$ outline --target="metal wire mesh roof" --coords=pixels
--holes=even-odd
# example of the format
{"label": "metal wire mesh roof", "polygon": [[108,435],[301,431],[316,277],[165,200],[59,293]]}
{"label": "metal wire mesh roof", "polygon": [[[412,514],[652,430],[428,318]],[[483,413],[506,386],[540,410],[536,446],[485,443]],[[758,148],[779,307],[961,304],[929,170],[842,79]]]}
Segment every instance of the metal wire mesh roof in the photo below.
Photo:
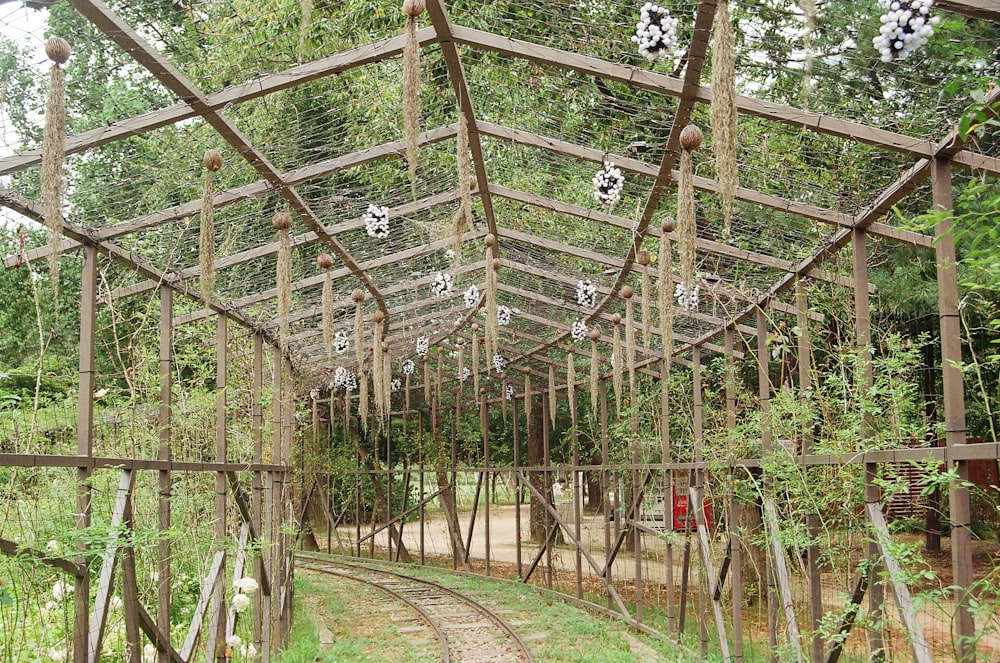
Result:
{"label": "metal wire mesh roof", "polygon": [[[245,2],[115,3],[75,0],[49,20],[71,44],[95,44],[68,65],[67,252],[84,240],[138,271],[110,289],[109,298],[151,296],[161,283],[191,293],[198,305],[178,325],[221,311],[270,334],[275,329],[277,238],[269,218],[276,209],[293,209],[293,306],[288,353],[301,372],[323,381],[336,363],[322,343],[319,253],[334,251],[335,328],[350,331],[354,314],[351,291],[366,290],[365,319],[382,308],[395,366],[413,355],[418,336],[452,346],[483,313],[464,306],[462,292],[471,285],[485,288],[487,259],[482,240],[488,231],[498,235],[499,301],[514,313],[500,338],[512,368],[543,375],[552,361],[562,362],[570,327],[577,318],[610,333],[610,315],[624,315],[621,286],[642,287],[636,250],[658,251],[661,220],[675,213],[677,133],[689,120],[703,126],[710,144],[708,62],[714,1],[671,3],[681,45],[675,58],[650,66],[631,44],[638,6],[609,0],[541,1],[429,0],[416,35],[421,45],[421,151],[415,196],[407,176],[400,105],[405,20],[395,2],[356,2],[315,7],[310,25],[277,4]],[[941,90],[942,49],[932,42],[904,63],[882,64],[869,45],[878,25],[875,3],[856,3],[810,17],[763,2],[740,3],[737,63],[740,180],[731,237],[722,233],[712,150],[703,148],[695,157],[698,221],[697,269],[703,278],[704,303],[676,319],[677,353],[692,342],[705,343],[783,293],[801,277],[850,286],[850,279],[823,265],[859,226],[876,236],[928,248],[932,239],[894,226],[888,211],[927,176],[929,159],[947,155],[958,166],[998,174],[997,147],[965,146],[951,132],[965,102]],[[24,28],[35,9],[4,6],[0,24],[27,91],[18,110],[5,113],[0,203],[24,215],[39,217],[38,186],[45,80],[40,33]],[[197,296],[201,155],[208,147],[221,151],[225,165],[216,178],[216,300],[199,312]],[[473,162],[473,227],[464,235],[453,295],[435,299],[428,288],[436,273],[453,270],[449,226],[460,200],[455,141],[460,114],[469,122]],[[948,40],[974,39],[985,52],[1000,53],[995,2],[937,2]],[[612,210],[595,200],[590,177],[605,160],[613,160],[627,175],[622,198]],[[997,59],[948,65],[956,89],[998,72]],[[392,230],[384,241],[367,236],[361,218],[370,202],[389,207]],[[588,278],[598,286],[598,307],[586,310],[576,303],[575,283]],[[33,247],[5,264],[45,257],[47,247]],[[850,34],[831,33],[833,23],[855,25]]]}

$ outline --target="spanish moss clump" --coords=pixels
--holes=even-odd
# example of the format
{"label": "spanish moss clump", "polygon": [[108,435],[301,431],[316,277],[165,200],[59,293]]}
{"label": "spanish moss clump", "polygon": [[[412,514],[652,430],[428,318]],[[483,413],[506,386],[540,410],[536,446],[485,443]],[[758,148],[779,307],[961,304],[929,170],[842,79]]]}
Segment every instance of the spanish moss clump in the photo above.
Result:
{"label": "spanish moss clump", "polygon": [[714,40],[712,59],[710,119],[712,128],[712,146],[716,164],[716,177],[719,183],[719,190],[723,221],[723,239],[730,238],[734,199],[738,180],[737,141],[738,137],[735,80],[735,51],[732,24],[727,2],[724,0],[717,5],[713,26]]}
{"label": "spanish moss clump", "polygon": [[212,173],[216,172],[222,167],[222,158],[220,153],[212,148],[204,152],[203,163],[205,169],[200,221],[199,250],[200,274],[200,290],[206,302],[211,301],[213,292],[215,243],[214,220],[213,186]]}
{"label": "spanish moss clump", "polygon": [[635,378],[636,368],[636,339],[633,306],[633,301],[634,291],[630,286],[626,285],[622,287],[621,294],[626,301],[625,333],[626,337],[626,364],[629,376],[630,402],[634,402],[636,386]]}
{"label": "spanish moss clump", "polygon": [[670,287],[673,276],[672,265],[673,261],[672,246],[670,235],[674,230],[674,221],[668,218],[662,222],[661,229],[660,258],[658,280],[658,301],[662,331],[662,347],[665,361],[669,364],[673,341],[673,299]]}
{"label": "spanish moss clump", "polygon": [[367,430],[368,428],[369,400],[369,385],[367,372],[362,371],[358,373],[359,391],[359,413],[362,429]]}
{"label": "spanish moss clump", "polygon": [[471,177],[470,173],[468,125],[465,113],[459,113],[457,140],[457,171],[460,195],[459,207],[453,218],[452,231],[453,271],[457,271],[461,264],[461,254],[462,236],[464,232],[472,228],[472,222]]}
{"label": "spanish moss clump", "polygon": [[355,304],[354,335],[354,341],[356,353],[356,358],[359,371],[363,367],[365,358],[363,340],[363,304],[365,297],[364,292],[360,289],[355,289],[352,293],[352,300]]}
{"label": "spanish moss clump", "polygon": [[[388,426],[391,409],[391,395],[393,391],[393,383],[391,367],[391,358],[389,351],[388,343],[383,341],[381,345],[383,358],[382,363],[382,398],[383,416],[381,423],[383,430]],[[396,389],[398,389],[398,380],[394,380],[397,384]]]}
{"label": "spanish moss clump", "polygon": [[815,55],[812,49],[816,28],[816,8],[814,0],[799,0],[798,4],[803,13],[804,25],[803,48],[806,52],[806,57],[803,66],[803,74],[800,92],[800,99],[803,110],[808,111],[813,84],[813,67],[815,59]]}
{"label": "spanish moss clump", "polygon": [[308,39],[312,24],[313,0],[300,0],[300,18],[298,51],[299,57],[299,62],[303,62],[309,59],[306,52]]}
{"label": "spanish moss clump", "polygon": [[[465,355],[464,340],[460,338],[457,341],[458,349],[457,354],[458,366],[457,373],[459,377],[458,388],[460,394],[463,390],[466,379],[465,373],[466,369],[465,364]],[[477,389],[474,393],[478,393]]]}
{"label": "spanish moss clump", "polygon": [[621,316],[616,313],[612,319],[614,325],[612,341],[612,355],[613,359],[612,364],[613,388],[615,393],[616,411],[620,412],[622,405],[623,377],[622,373],[624,365],[622,357],[621,339],[620,330]]}
{"label": "spanish moss clump", "polygon": [[641,309],[643,328],[643,342],[645,349],[649,350],[651,346],[651,316],[649,290],[650,290],[650,272],[649,267],[650,257],[647,249],[640,249],[637,254],[637,261],[642,267],[641,300]]}
{"label": "spanish moss clump", "polygon": [[694,193],[692,152],[701,145],[701,132],[696,125],[688,125],[681,133],[682,151],[680,161],[680,172],[678,185],[677,228],[680,259],[680,274],[681,284],[686,291],[694,284],[696,245],[696,217]]}
{"label": "spanish moss clump", "polygon": [[550,365],[548,373],[549,382],[548,389],[549,411],[551,423],[554,428],[556,419],[556,393],[555,374],[554,367]]}
{"label": "spanish moss clump", "polygon": [[283,211],[275,212],[272,223],[279,233],[279,246],[277,262],[277,294],[279,333],[280,344],[286,348],[289,335],[289,314],[291,302],[291,247],[289,233],[292,222],[291,214]]}
{"label": "spanish moss clump", "polygon": [[499,260],[492,257],[492,250],[496,242],[496,238],[493,234],[489,234],[485,237],[486,261],[485,326],[484,332],[487,357],[492,357],[497,351],[499,331],[498,318],[498,300],[497,300]]}
{"label": "spanish moss clump", "polygon": [[475,393],[479,392],[480,385],[479,362],[480,361],[478,333],[479,325],[476,323],[472,323],[472,352],[471,359]]}
{"label": "spanish moss clump", "polygon": [[599,405],[599,365],[598,342],[601,336],[600,332],[595,328],[588,333],[591,343],[590,374],[590,400],[593,413],[597,413]]}
{"label": "spanish moss clump", "polygon": [[425,9],[425,0],[403,0],[403,10],[407,17],[407,36],[403,53],[403,107],[404,133],[406,145],[406,156],[411,184],[411,194],[415,198],[417,194],[416,179],[418,164],[418,139],[421,108],[420,97],[421,74],[420,69],[420,50],[416,35],[417,18]]}
{"label": "spanish moss clump", "polygon": [[527,425],[530,427],[531,423],[531,404],[532,400],[531,393],[531,381],[529,373],[525,373],[524,400],[524,408]]}
{"label": "spanish moss clump", "polygon": [[424,397],[425,405],[429,406],[431,402],[431,388],[429,366],[429,361],[427,356],[422,357],[422,368],[424,388]]}
{"label": "spanish moss clump", "polygon": [[567,355],[567,371],[566,375],[567,389],[567,399],[571,420],[575,422],[576,416],[575,381],[575,355],[573,347],[570,345]]}
{"label": "spanish moss clump", "polygon": [[375,400],[375,411],[377,419],[382,422],[387,412],[384,406],[385,385],[383,383],[386,377],[383,373],[384,366],[382,332],[385,315],[382,310],[376,310],[373,315],[372,334],[372,348],[373,352],[372,363],[372,377]]}
{"label": "spanish moss clump", "polygon": [[333,290],[331,269],[333,265],[333,259],[329,254],[323,253],[317,256],[317,267],[325,271],[322,295],[322,323],[324,343],[327,350],[328,360],[332,360],[334,349],[334,343],[335,335],[333,327],[334,308],[333,303]]}
{"label": "spanish moss clump", "polygon": [[46,54],[52,61],[46,111],[46,121],[43,138],[43,149],[41,169],[41,183],[44,221],[48,229],[48,266],[54,304],[58,302],[59,275],[59,256],[63,226],[62,205],[64,147],[66,131],[65,120],[65,84],[64,73],[61,66],[68,61],[70,54],[69,44],[61,37],[51,37],[45,45]]}

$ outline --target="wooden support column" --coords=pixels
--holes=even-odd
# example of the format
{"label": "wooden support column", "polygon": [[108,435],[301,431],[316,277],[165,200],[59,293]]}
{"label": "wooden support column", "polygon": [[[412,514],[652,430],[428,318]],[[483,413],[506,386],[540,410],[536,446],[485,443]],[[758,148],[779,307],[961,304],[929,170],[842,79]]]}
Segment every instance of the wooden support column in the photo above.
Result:
{"label": "wooden support column", "polygon": [[[606,378],[601,377],[600,381],[601,453],[602,462],[601,481],[604,529],[604,547],[605,557],[604,566],[606,579],[609,586],[613,586],[613,570],[611,566],[612,557],[611,530],[610,520],[612,505],[608,497],[610,485],[608,468],[609,464],[608,406]],[[607,596],[607,608],[612,609],[614,605],[610,590]],[[616,513],[616,522],[620,515]]]}
{"label": "wooden support column", "polygon": [[[88,460],[92,457],[93,445],[97,289],[97,250],[95,246],[84,245],[84,261],[81,278],[80,323],[79,393],[77,431],[77,455]],[[89,559],[85,554],[87,547],[82,537],[77,549],[81,554],[75,560],[82,572],[74,581],[73,663],[86,663],[89,649],[89,606],[90,600]],[[91,469],[85,464],[77,468],[77,487],[76,528],[82,535],[91,523],[91,490],[88,484]]]}
{"label": "wooden support column", "polygon": [[[756,348],[758,371],[758,395],[761,419],[761,454],[765,457],[771,452],[772,446],[770,416],[769,350],[767,346],[767,321],[763,309],[758,308],[756,314]],[[777,645],[777,606],[773,563],[768,560],[765,564],[765,574],[769,649],[771,663],[777,663],[776,649]],[[769,485],[769,479],[762,476],[763,497],[766,501]]]}
{"label": "wooden support column", "polygon": [[[517,399],[515,398],[512,404],[513,408],[513,453],[515,500],[515,533],[517,577],[523,580],[521,538],[522,540],[521,521],[521,488],[519,476],[520,466],[520,443]],[[531,398],[530,392],[525,392],[524,399],[526,400]],[[526,422],[526,428],[530,426],[530,422]],[[527,405],[524,412],[528,412]]]}
{"label": "wooden support column", "polygon": [[[665,469],[671,458],[670,420],[669,422],[670,408],[669,390],[671,366],[670,348],[664,348],[664,356],[661,366],[660,382],[661,390],[660,432],[661,436],[661,460]],[[667,631],[674,631],[676,627],[673,548],[671,537],[665,537],[666,592],[667,600]],[[672,481],[672,470],[664,469],[661,479],[661,489],[663,493],[664,517],[664,527],[672,532],[673,508]],[[606,502],[606,492],[601,502]]]}
{"label": "wooden support column", "polygon": [[424,446],[424,427],[423,410],[419,410],[418,415],[419,447],[419,467],[420,471],[419,478],[419,505],[419,547],[420,565],[422,566],[426,563],[425,554],[425,469]]}
{"label": "wooden support column", "polygon": [[[387,424],[383,430],[386,442],[386,459],[385,463],[386,489],[385,499],[386,509],[386,517],[385,521],[388,526],[392,521],[392,484],[393,480],[392,457],[391,420],[391,414],[386,413]],[[394,527],[389,527],[387,533],[387,561],[393,561],[393,537]]]}
{"label": "wooden support column", "polygon": [[[251,385],[251,436],[253,447],[253,463],[258,464],[263,463],[263,409],[261,401],[263,382],[263,337],[256,331],[253,335],[253,351]],[[266,537],[263,520],[263,486],[262,475],[258,470],[252,473],[251,494],[251,518],[253,525],[261,537]],[[253,604],[253,621],[252,630],[255,647],[261,652],[265,651],[262,640],[262,633],[264,614],[261,600],[255,600]],[[260,585],[264,586],[262,580],[266,573],[263,554],[257,554],[254,559],[254,575]]]}
{"label": "wooden support column", "polygon": [[[821,528],[819,514],[811,510],[807,517],[807,527],[809,534],[809,544],[807,548],[807,568],[810,602],[810,609],[812,636],[811,645],[811,656],[813,663],[822,663],[824,642],[820,629],[823,615],[822,590],[819,562],[820,549],[818,544]],[[804,283],[800,279],[796,284],[795,294],[796,322],[799,329],[797,344],[798,365],[799,397],[803,399],[812,394],[811,345],[809,330],[808,300]],[[799,433],[801,437],[800,451],[803,456],[813,454],[813,422],[809,420]],[[809,473],[809,469],[804,467],[803,472]]]}
{"label": "wooden support column", "polygon": [[[574,534],[578,542],[582,540],[582,515],[583,495],[582,491],[584,478],[584,473],[578,469],[580,464],[578,444],[578,413],[575,403],[570,403],[571,421],[573,479],[572,484],[573,488],[572,493],[573,504],[572,511],[574,519]],[[578,599],[583,599],[583,582],[582,578],[583,564],[581,549],[577,546],[575,550],[574,560],[575,564],[576,594]]]}
{"label": "wooden support column", "polygon": [[[707,658],[708,647],[707,610],[706,588],[708,581],[706,574],[711,563],[711,551],[708,547],[707,531],[702,537],[701,527],[697,527],[697,514],[703,510],[704,492],[704,471],[697,468],[694,472],[694,483],[689,488],[689,502],[687,512],[688,523],[694,514],[699,536],[697,541],[703,562],[699,569],[698,595],[700,652],[703,658]],[[704,461],[703,398],[701,348],[696,345],[692,347],[692,406],[694,457],[696,464]],[[724,641],[719,643],[727,655],[723,658],[728,658],[728,645]],[[717,621],[721,616],[721,611],[716,615]]]}
{"label": "wooden support column", "polygon": [[[277,553],[277,503],[280,492],[280,472],[270,471],[265,474],[263,512],[265,544],[262,551],[263,563],[271,580],[271,592],[263,594],[261,600],[262,620],[262,660],[269,661],[279,645],[280,633],[275,633],[277,603],[281,590],[281,582],[276,561]],[[272,434],[270,454],[270,462],[275,465],[281,464],[281,424],[283,415],[282,400],[282,359],[280,347],[274,346],[272,350]]]}
{"label": "wooden support column", "polygon": [[[223,552],[222,571],[214,588],[207,645],[208,651],[207,660],[215,659],[219,663],[226,663],[226,645],[225,640],[227,617],[225,593],[225,576],[227,533],[227,483],[226,472],[216,472],[215,491],[215,512],[214,535],[216,552]],[[225,463],[227,456],[227,379],[228,375],[227,350],[228,340],[227,315],[219,314],[217,318],[216,412],[215,435],[215,450],[216,462]]]}
{"label": "wooden support column", "polygon": [[484,535],[485,539],[485,575],[490,577],[491,567],[491,546],[490,498],[491,479],[490,470],[490,450],[486,395],[486,388],[481,388],[478,397],[480,401],[479,413],[481,425],[483,444],[483,472],[482,476],[485,487]]}
{"label": "wooden support column", "polygon": [[[736,492],[731,492],[729,510],[730,514],[727,524],[729,531],[729,543],[731,558],[731,584],[733,620],[733,662],[738,663],[743,662],[743,615],[742,554],[740,533],[737,517],[739,507]],[[726,424],[728,432],[736,429],[737,421],[735,346],[736,330],[732,327],[726,327],[725,334],[726,372],[724,385],[727,413]],[[731,484],[736,480],[732,470],[729,477]]]}
{"label": "wooden support column", "polygon": [[[964,388],[961,370],[962,353],[953,219],[949,214],[938,221],[935,231],[935,238],[940,325],[944,415],[946,443],[949,451],[966,443],[966,426],[964,404]],[[969,492],[965,485],[968,480],[968,461],[950,461],[956,477],[949,489],[949,512],[951,523],[951,543],[954,595],[957,608],[954,627],[955,649],[958,659],[964,662],[975,660],[975,648],[972,641],[975,631],[971,604],[971,586],[974,581],[971,546]],[[953,208],[949,162],[945,159],[935,159],[932,164],[932,179],[934,207],[938,210],[949,211]]]}
{"label": "wooden support column", "polygon": [[[170,462],[172,456],[171,432],[173,356],[172,347],[173,289],[167,286],[160,287],[159,361],[159,377],[160,383],[158,423],[159,435],[158,460]],[[171,548],[169,531],[171,526],[171,474],[169,470],[159,470],[158,475],[159,490],[158,507],[158,543],[157,628],[169,646],[171,594]],[[157,652],[158,663],[170,663],[169,647]]]}
{"label": "wooden support column", "polygon": [[[865,229],[855,228],[852,232],[853,270],[855,309],[855,331],[858,354],[857,392],[866,398],[873,384],[870,309],[868,290],[868,270]],[[881,623],[884,610],[884,588],[878,577],[881,567],[879,550],[874,537],[869,537],[867,548],[870,579],[868,596],[869,602],[870,622],[874,625]],[[866,504],[879,504],[881,496],[877,481],[878,467],[876,463],[866,463],[864,497]],[[880,627],[874,626],[868,628],[871,659],[877,661],[884,660],[884,636]],[[861,427],[861,447],[865,450],[874,433],[874,423],[871,413],[863,415]]]}

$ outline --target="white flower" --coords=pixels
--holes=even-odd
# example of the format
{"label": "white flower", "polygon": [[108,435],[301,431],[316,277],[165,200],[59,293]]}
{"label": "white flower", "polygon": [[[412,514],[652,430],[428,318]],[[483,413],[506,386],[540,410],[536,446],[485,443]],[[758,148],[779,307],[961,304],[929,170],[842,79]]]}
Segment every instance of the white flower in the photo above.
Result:
{"label": "white flower", "polygon": [[595,308],[597,304],[597,297],[596,299],[597,287],[591,280],[582,280],[577,283],[576,290],[577,300],[579,305],[585,308]]}
{"label": "white flower", "polygon": [[251,604],[251,600],[249,596],[245,594],[240,593],[233,595],[231,602],[231,608],[234,613],[243,613]]}
{"label": "white flower", "polygon": [[390,392],[398,392],[402,386],[402,382],[400,378],[392,378],[390,384]]}
{"label": "white flower", "polygon": [[369,203],[366,213],[363,218],[368,236],[380,239],[384,239],[389,236],[388,208]]}
{"label": "white flower", "polygon": [[240,649],[240,653],[242,657],[249,660],[254,658],[257,656],[258,652],[255,646],[251,643],[245,643]]}
{"label": "white flower", "polygon": [[62,600],[74,591],[74,586],[59,579],[53,586],[52,591],[54,598],[58,601]]}
{"label": "white flower", "polygon": [[355,391],[357,388],[357,378],[355,374],[350,370],[346,370],[345,375],[343,386],[346,391],[351,392]]}
{"label": "white flower", "polygon": [[507,384],[505,388],[505,396],[507,401],[513,400],[514,394],[514,388],[512,384]]}
{"label": "white flower", "polygon": [[258,582],[253,577],[245,576],[234,582],[234,587],[241,592],[247,594],[253,594],[259,587]]}
{"label": "white flower", "polygon": [[333,343],[333,350],[338,354],[342,354],[347,351],[349,344],[347,333],[342,330],[335,332]]}
{"label": "white flower", "polygon": [[117,610],[123,608],[123,603],[122,599],[118,596],[112,596],[109,601],[109,606],[111,610]]}
{"label": "white flower", "polygon": [[143,647],[142,659],[143,663],[155,663],[157,656],[157,652],[156,648],[153,644],[148,643]]}
{"label": "white flower", "polygon": [[879,32],[872,40],[873,46],[880,54],[883,61],[888,63],[897,60],[904,60],[919,47],[927,42],[934,33],[933,26],[939,24],[940,18],[930,16],[930,10],[934,0],[889,0],[885,3],[889,11],[880,17],[881,25]]}
{"label": "white flower", "polygon": [[55,601],[50,600],[41,608],[41,612],[43,616],[58,609],[60,605]]}
{"label": "white flower", "polygon": [[348,370],[342,366],[339,366],[335,368],[332,384],[333,388],[339,388],[344,386],[347,376]]}
{"label": "white flower", "polygon": [[154,570],[150,574],[150,580],[155,583],[158,583],[159,581],[160,576],[159,572]]}
{"label": "white flower", "polygon": [[48,649],[46,653],[49,659],[53,661],[67,661],[67,652],[65,649],[61,649],[54,647]]}
{"label": "white flower", "polygon": [[498,353],[493,356],[492,361],[494,368],[497,373],[501,373],[504,371],[506,360],[501,354]]}
{"label": "white flower", "polygon": [[473,283],[465,292],[464,295],[464,302],[467,309],[475,308],[479,303],[480,295],[478,287]]}
{"label": "white flower", "polygon": [[510,324],[512,317],[512,312],[511,308],[505,305],[499,305],[497,309],[497,322],[499,326],[507,326]]}
{"label": "white flower", "polygon": [[46,547],[46,551],[50,553],[57,553],[59,550],[59,542],[53,539],[47,542]]}
{"label": "white flower", "polygon": [[680,283],[676,283],[674,296],[677,301],[678,306],[685,311],[693,311],[698,308],[699,300],[699,286],[696,282],[685,288],[685,284]]}
{"label": "white flower", "polygon": [[461,381],[464,382],[468,380],[468,379],[471,375],[471,371],[469,367],[464,367],[462,372]]}
{"label": "white flower", "polygon": [[429,348],[429,338],[425,336],[417,337],[416,344],[416,354],[419,356],[424,357],[427,355]]}
{"label": "white flower", "polygon": [[309,393],[310,399],[313,400],[318,400],[320,395],[320,392],[318,388],[312,388]]}
{"label": "white flower", "polygon": [[452,294],[454,287],[452,275],[445,272],[439,272],[431,285],[432,294],[436,297],[444,297]]}
{"label": "white flower", "polygon": [[403,362],[402,367],[402,372],[406,375],[410,375],[414,374],[415,370],[415,364],[412,359],[408,359]]}
{"label": "white flower", "polygon": [[671,17],[669,11],[654,2],[647,2],[641,9],[641,17],[636,26],[636,33],[630,39],[637,44],[641,55],[651,62],[672,56],[677,44],[677,19]]}
{"label": "white flower", "polygon": [[226,639],[226,643],[228,647],[235,649],[241,647],[243,643],[242,639],[239,635],[233,634]]}
{"label": "white flower", "polygon": [[581,342],[586,339],[588,331],[585,323],[583,320],[578,318],[573,322],[571,334],[572,337],[575,342]]}
{"label": "white flower", "polygon": [[624,177],[620,169],[614,166],[614,162],[605,162],[602,169],[597,172],[593,179],[594,191],[594,195],[597,200],[609,206],[614,206],[619,200],[624,184]]}

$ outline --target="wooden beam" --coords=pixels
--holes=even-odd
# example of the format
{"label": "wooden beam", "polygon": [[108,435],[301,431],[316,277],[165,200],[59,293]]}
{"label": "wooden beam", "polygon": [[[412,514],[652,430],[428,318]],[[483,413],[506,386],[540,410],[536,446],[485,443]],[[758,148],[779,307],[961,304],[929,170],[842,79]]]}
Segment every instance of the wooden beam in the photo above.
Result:
{"label": "wooden beam", "polygon": [[52,556],[45,552],[27,546],[23,546],[16,542],[0,537],[0,553],[10,557],[21,558],[28,558],[69,574],[75,577],[83,577],[83,569],[78,565],[68,560]]}
{"label": "wooden beam", "polygon": [[201,593],[183,646],[180,653],[182,660],[189,661],[196,645],[208,606],[209,601],[220,578],[223,570],[223,562],[225,558],[225,550],[218,550],[215,554],[208,573],[201,587]]}
{"label": "wooden beam", "polygon": [[971,17],[994,21],[1000,21],[1000,0],[938,0],[937,5],[942,8]]}

